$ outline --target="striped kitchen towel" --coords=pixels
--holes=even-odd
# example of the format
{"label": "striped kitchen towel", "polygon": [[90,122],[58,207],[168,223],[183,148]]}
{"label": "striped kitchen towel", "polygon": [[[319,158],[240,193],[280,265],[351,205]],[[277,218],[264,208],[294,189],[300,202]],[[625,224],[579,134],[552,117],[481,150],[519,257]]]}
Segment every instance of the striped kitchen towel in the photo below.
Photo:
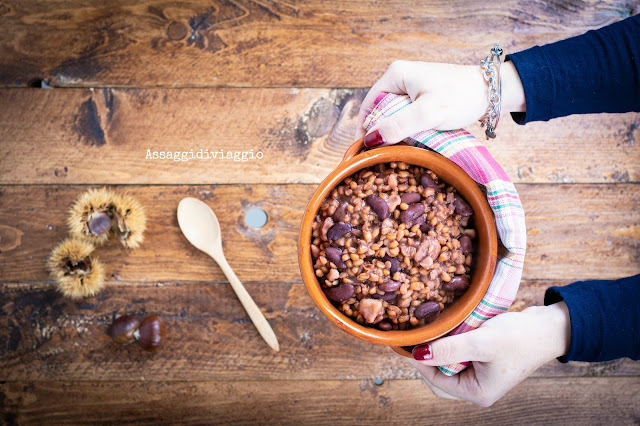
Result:
{"label": "striped kitchen towel", "polygon": [[[418,147],[429,148],[451,160],[464,169],[471,178],[485,187],[488,201],[495,217],[498,235],[500,240],[496,270],[486,294],[479,304],[467,319],[448,335],[460,334],[475,329],[488,319],[508,310],[516,295],[521,278],[526,246],[526,232],[524,211],[517,192],[509,177],[481,143],[473,136],[463,129],[449,131],[423,130],[404,141]],[[375,100],[371,111],[365,119],[364,128],[368,130],[380,120],[395,113],[411,103],[409,96],[387,93],[381,93]],[[453,375],[463,370],[468,363],[440,366],[440,370],[447,375]]]}

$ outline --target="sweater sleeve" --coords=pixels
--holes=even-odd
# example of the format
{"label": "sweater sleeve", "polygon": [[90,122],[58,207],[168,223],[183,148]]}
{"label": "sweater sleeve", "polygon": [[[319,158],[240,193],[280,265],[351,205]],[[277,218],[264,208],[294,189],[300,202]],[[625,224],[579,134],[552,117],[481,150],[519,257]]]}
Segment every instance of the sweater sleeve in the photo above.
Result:
{"label": "sweater sleeve", "polygon": [[551,287],[545,292],[544,304],[548,305],[564,300],[569,310],[571,334],[570,348],[565,356],[558,358],[560,362],[575,361],[586,361],[597,362],[626,357],[636,360],[640,360],[640,274],[635,276],[614,281],[590,281],[578,282],[562,287]]}
{"label": "sweater sleeve", "polygon": [[582,35],[542,46],[536,46],[517,53],[507,55],[506,60],[512,61],[523,83],[526,103],[526,113],[512,113],[513,119],[520,124],[535,121],[547,121],[553,118],[576,114],[609,112],[614,113],[640,111],[640,14],[596,30],[592,30]]}

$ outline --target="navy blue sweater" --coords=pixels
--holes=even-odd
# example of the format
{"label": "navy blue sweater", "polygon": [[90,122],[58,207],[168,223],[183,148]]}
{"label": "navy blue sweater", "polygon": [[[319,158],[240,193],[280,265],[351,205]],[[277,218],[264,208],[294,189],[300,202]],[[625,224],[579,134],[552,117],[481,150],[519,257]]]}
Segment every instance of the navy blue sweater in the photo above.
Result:
{"label": "navy blue sweater", "polygon": [[[537,46],[505,57],[514,63],[523,84],[526,102],[526,113],[512,113],[513,119],[520,124],[535,121],[545,121],[558,117],[574,114],[607,112],[611,113],[640,111],[640,14],[597,30],[590,31],[583,35],[543,46]],[[569,351],[559,361],[603,361],[625,357],[636,360],[640,359],[640,274],[636,276],[615,281],[587,281],[574,283],[563,287],[550,287],[545,294],[545,305],[564,300],[569,310],[571,325],[571,341]]]}
{"label": "navy blue sweater", "polygon": [[553,118],[575,114],[608,112],[613,113],[640,111],[640,15],[634,16],[600,29],[590,31],[582,35],[543,46],[538,46],[507,56],[505,60],[511,60],[516,68],[523,84],[526,103],[526,113],[512,113],[514,120],[520,124],[535,121],[546,121]]}

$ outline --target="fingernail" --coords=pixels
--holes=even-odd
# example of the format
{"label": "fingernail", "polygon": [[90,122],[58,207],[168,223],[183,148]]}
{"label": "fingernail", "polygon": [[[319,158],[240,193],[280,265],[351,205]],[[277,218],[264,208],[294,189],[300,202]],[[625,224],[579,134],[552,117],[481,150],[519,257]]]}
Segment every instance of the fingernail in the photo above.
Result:
{"label": "fingernail", "polygon": [[417,346],[413,349],[412,354],[414,359],[421,361],[424,360],[428,360],[432,359],[433,355],[432,356],[431,348],[429,344],[426,345],[418,346]]}
{"label": "fingernail", "polygon": [[384,143],[385,142],[383,138],[378,130],[376,130],[366,135],[364,139],[364,145],[368,148],[372,148],[380,145]]}

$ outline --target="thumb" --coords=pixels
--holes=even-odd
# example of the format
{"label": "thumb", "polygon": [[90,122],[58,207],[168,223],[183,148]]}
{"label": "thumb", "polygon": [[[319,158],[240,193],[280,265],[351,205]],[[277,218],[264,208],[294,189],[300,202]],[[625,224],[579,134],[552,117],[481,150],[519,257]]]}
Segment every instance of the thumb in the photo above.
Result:
{"label": "thumb", "polygon": [[454,364],[471,361],[489,362],[494,358],[491,344],[484,330],[478,329],[465,333],[436,340],[428,344],[415,347],[412,353],[415,360],[422,361],[424,365],[438,366],[441,365]]}
{"label": "thumb", "polygon": [[392,115],[383,119],[370,129],[364,139],[364,143],[366,147],[371,148],[392,145],[397,143],[408,137],[421,131],[430,129],[436,126],[441,120],[440,113],[436,107],[423,96]]}

